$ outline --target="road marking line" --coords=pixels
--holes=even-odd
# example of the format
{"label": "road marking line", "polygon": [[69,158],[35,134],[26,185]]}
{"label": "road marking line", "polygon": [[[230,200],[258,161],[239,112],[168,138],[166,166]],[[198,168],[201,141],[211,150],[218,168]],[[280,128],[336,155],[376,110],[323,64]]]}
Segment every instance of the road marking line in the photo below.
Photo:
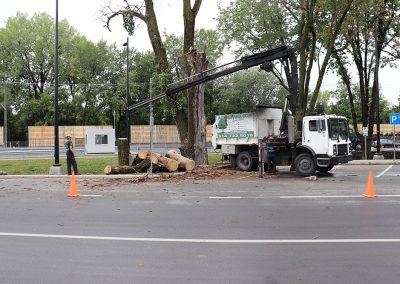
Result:
{"label": "road marking line", "polygon": [[380,178],[382,176],[394,166],[392,165],[391,165],[382,172],[378,175],[377,174],[376,178]]}
{"label": "road marking line", "polygon": [[[359,197],[366,198],[362,195],[333,195],[331,196],[328,195],[324,196],[279,196],[279,198],[284,199],[299,199],[316,198],[361,198]],[[400,197],[400,195],[377,195],[377,197]]]}
{"label": "road marking line", "polygon": [[102,195],[95,195],[97,194],[91,195],[84,195],[81,194],[78,196],[83,197],[102,197]]}
{"label": "road marking line", "polygon": [[14,233],[6,232],[0,232],[0,236],[23,237],[48,238],[70,239],[93,240],[127,241],[146,242],[165,242],[188,243],[228,243],[251,244],[289,244],[320,243],[400,243],[400,239],[285,239],[281,240],[269,239],[193,239],[171,238],[145,238],[123,237],[90,236],[78,235],[64,235],[42,234]]}
{"label": "road marking line", "polygon": [[211,199],[240,199],[243,197],[235,196],[211,196],[207,198]]}

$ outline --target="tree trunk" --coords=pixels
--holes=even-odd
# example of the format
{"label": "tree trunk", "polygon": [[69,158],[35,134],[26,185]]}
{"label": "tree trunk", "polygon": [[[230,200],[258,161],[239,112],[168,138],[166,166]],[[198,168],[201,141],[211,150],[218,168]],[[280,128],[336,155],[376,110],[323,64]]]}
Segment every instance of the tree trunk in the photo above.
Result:
{"label": "tree trunk", "polygon": [[104,170],[104,174],[108,175],[111,174],[124,174],[137,173],[134,169],[134,167],[132,166],[115,166],[107,165]]}
{"label": "tree trunk", "polygon": [[[184,156],[191,158],[199,165],[203,165],[208,163],[208,159],[206,143],[206,120],[204,106],[204,95],[205,85],[203,84],[188,90],[188,134],[182,144],[183,151],[181,151]],[[202,73],[207,69],[207,65],[206,54],[193,49],[188,53],[186,54],[183,60],[181,60],[182,69],[184,72],[186,77],[190,77],[191,80],[200,78],[206,74]]]}
{"label": "tree trunk", "polygon": [[138,164],[134,166],[111,166],[109,165],[105,167],[104,172],[106,175],[113,174],[122,174],[137,173],[141,173],[146,172],[150,165],[150,159],[145,159]]}
{"label": "tree trunk", "polygon": [[128,166],[129,164],[129,154],[128,139],[126,138],[119,138],[117,143],[118,147],[118,165],[121,166]]}
{"label": "tree trunk", "polygon": [[183,156],[179,154],[172,150],[171,150],[167,152],[166,156],[169,158],[176,160],[179,164],[179,169],[188,171],[193,170],[196,164],[195,161],[194,161]]}

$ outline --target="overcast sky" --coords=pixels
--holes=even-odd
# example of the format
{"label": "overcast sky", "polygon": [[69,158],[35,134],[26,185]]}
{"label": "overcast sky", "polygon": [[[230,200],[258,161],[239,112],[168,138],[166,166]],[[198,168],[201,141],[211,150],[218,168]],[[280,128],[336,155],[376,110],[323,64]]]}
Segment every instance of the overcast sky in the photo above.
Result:
{"label": "overcast sky", "polygon": [[[110,1],[114,6],[123,4],[122,0],[59,0],[59,19],[67,19],[69,23],[90,40],[96,42],[102,39],[106,40],[110,44],[114,42],[118,45],[121,45],[126,41],[127,33],[123,30],[121,18],[111,22],[111,32],[104,28],[103,24],[99,18],[99,10]],[[182,0],[154,0],[156,12],[158,16],[160,31],[170,33],[183,34],[182,6]],[[0,10],[0,26],[4,27],[7,18],[15,15],[18,11],[26,13],[30,16],[37,12],[45,12],[55,17],[55,6],[56,0],[12,0],[3,5]],[[398,100],[400,96],[400,69],[386,68],[380,72],[380,83],[383,94],[392,104],[399,104]],[[203,0],[201,9],[196,20],[196,28],[216,28],[216,22],[214,19],[217,14],[217,0]],[[151,49],[150,43],[143,24],[142,23],[136,31],[134,36],[130,37],[130,45],[141,51]],[[322,90],[331,90],[335,89],[338,79],[329,73],[324,79],[323,83]],[[220,0],[223,4],[227,4],[231,0]]]}

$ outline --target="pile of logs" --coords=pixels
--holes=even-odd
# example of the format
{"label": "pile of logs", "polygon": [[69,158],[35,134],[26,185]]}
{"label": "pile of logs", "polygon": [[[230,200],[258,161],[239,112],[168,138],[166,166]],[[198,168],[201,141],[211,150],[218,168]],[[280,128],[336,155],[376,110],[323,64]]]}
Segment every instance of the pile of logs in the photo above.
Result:
{"label": "pile of logs", "polygon": [[168,172],[174,172],[178,170],[185,171],[190,171],[194,169],[195,165],[194,161],[183,156],[176,152],[177,151],[169,150],[165,155],[161,155],[157,153],[150,153],[143,151],[139,151],[133,159],[133,161],[130,165],[122,166],[111,166],[109,165],[105,167],[104,172],[106,175],[113,174],[124,174],[139,173],[143,173],[148,171],[152,164],[153,172],[167,171]]}

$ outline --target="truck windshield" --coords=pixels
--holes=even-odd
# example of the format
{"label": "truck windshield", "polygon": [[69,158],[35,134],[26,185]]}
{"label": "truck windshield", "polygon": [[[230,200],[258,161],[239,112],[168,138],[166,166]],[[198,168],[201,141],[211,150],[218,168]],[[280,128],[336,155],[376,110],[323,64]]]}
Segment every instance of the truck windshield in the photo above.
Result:
{"label": "truck windshield", "polygon": [[333,140],[347,140],[349,136],[347,120],[346,119],[332,118],[328,120],[329,138]]}

